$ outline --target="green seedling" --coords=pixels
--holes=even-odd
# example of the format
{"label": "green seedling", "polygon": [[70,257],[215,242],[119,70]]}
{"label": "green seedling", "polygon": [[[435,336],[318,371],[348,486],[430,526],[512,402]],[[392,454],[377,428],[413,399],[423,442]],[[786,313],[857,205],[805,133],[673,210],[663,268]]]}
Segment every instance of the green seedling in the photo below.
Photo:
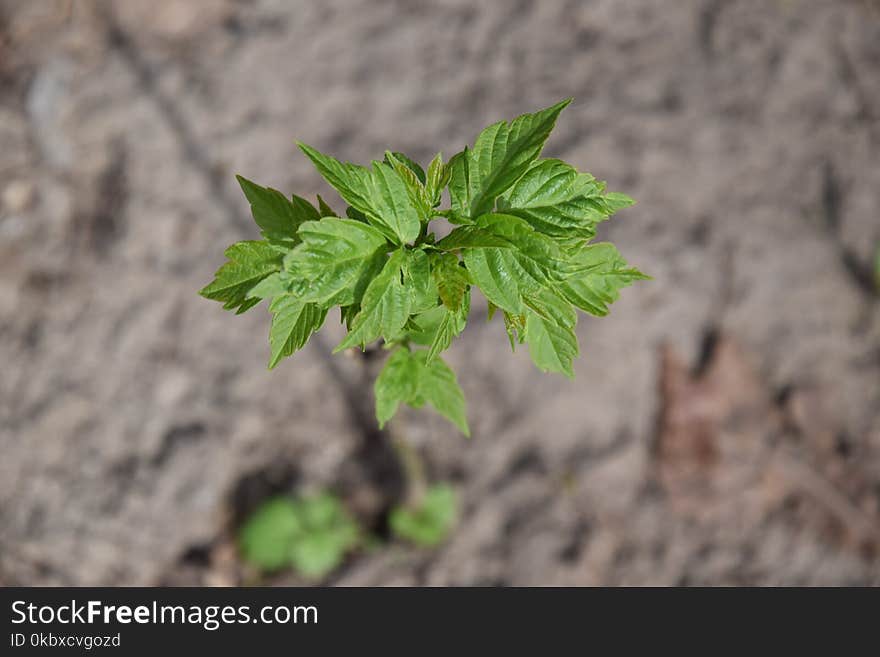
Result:
{"label": "green seedling", "polygon": [[[299,147],[348,205],[339,215],[319,196],[315,205],[295,194],[291,197],[238,176],[263,239],[235,243],[226,250],[227,261],[200,294],[240,314],[266,299],[272,315],[269,368],[301,348],[324,323],[329,309],[338,306],[348,334],[335,349],[361,348],[380,339],[391,355],[375,383],[376,415],[383,426],[403,403],[417,408],[428,404],[468,435],[464,395],[453,372],[440,356],[463,331],[469,316],[472,287],[478,287],[489,302],[489,315],[501,314],[512,348],[524,342],[538,369],[574,376],[573,361],[580,351],[576,334],[577,310],[603,317],[621,289],[646,275],[628,266],[612,243],[592,243],[598,224],[634,202],[627,195],[606,191],[606,184],[560,160],[539,157],[559,114],[571,101],[566,100],[546,109],[488,126],[474,142],[445,163],[439,153],[425,169],[401,153],[388,152],[368,167],[342,162],[300,142]],[[456,227],[439,240],[431,222],[440,218]],[[440,208],[447,189],[450,206]]]}
{"label": "green seedling", "polygon": [[346,554],[359,544],[360,532],[356,523],[347,513],[338,499],[326,492],[314,496],[297,499],[285,497],[273,498],[263,503],[249,518],[239,532],[239,545],[245,560],[262,571],[271,572],[292,566],[299,574],[311,579],[321,579],[339,566]]}
{"label": "green seedling", "polygon": [[400,506],[394,509],[390,516],[390,527],[395,535],[422,547],[432,547],[443,541],[453,528],[456,520],[456,497],[452,488],[446,485],[435,485],[427,490],[415,507]]}

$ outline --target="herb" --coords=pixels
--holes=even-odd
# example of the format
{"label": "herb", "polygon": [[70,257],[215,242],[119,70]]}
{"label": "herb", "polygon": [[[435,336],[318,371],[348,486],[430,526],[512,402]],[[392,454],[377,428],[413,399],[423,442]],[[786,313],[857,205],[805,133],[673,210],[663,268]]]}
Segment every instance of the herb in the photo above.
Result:
{"label": "herb", "polygon": [[239,533],[239,544],[245,559],[262,571],[271,572],[290,566],[306,577],[318,579],[324,577],[341,563],[346,553],[358,545],[360,538],[360,531],[356,523],[346,512],[337,498],[328,493],[321,493],[310,497],[300,498],[277,497],[264,502],[249,518]]}
{"label": "herb", "polygon": [[[573,377],[573,359],[580,353],[575,330],[577,311],[603,316],[622,288],[648,276],[627,265],[612,243],[591,243],[598,224],[634,202],[627,195],[607,191],[604,183],[558,159],[540,159],[540,153],[568,99],[540,111],[491,125],[480,133],[475,142],[445,163],[439,153],[425,169],[401,153],[388,152],[368,167],[342,162],[300,142],[300,148],[348,205],[341,217],[319,196],[317,206],[300,197],[286,195],[238,177],[264,239],[236,243],[226,250],[227,260],[201,294],[240,314],[267,298],[272,315],[269,369],[304,346],[312,334],[322,327],[329,309],[337,305],[348,334],[335,350],[363,347],[380,339],[392,353],[375,384],[376,412],[381,425],[391,418],[401,402],[417,408],[429,404],[468,435],[464,397],[453,372],[439,356],[466,327],[472,287],[477,286],[489,302],[490,315],[501,312],[512,348],[524,342],[538,368]],[[457,227],[438,241],[429,222],[442,217]],[[450,207],[440,209],[443,189],[448,189]]]}
{"label": "herb", "polygon": [[402,506],[395,508],[390,515],[389,523],[394,534],[422,547],[432,547],[442,542],[450,532],[455,523],[457,502],[453,489],[447,485],[439,484],[428,489],[418,504],[413,508]]}

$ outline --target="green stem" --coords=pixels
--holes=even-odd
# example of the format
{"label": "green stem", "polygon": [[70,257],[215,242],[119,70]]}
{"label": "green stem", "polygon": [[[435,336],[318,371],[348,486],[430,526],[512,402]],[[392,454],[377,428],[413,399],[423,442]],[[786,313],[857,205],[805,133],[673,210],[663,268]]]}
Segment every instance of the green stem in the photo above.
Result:
{"label": "green stem", "polygon": [[398,415],[388,423],[388,433],[391,444],[394,449],[404,475],[404,483],[405,487],[404,498],[405,505],[411,507],[419,506],[427,488],[427,481],[423,462],[416,449],[406,436],[402,417]]}
{"label": "green stem", "polygon": [[427,236],[428,225],[430,220],[421,224],[420,232],[417,238],[413,244],[414,247],[421,245]]}

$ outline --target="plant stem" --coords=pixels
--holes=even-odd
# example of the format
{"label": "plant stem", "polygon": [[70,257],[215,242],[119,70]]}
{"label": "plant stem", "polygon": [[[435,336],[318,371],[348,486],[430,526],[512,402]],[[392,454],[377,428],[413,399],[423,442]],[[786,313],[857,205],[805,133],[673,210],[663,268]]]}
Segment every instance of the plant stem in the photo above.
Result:
{"label": "plant stem", "polygon": [[416,246],[420,245],[425,239],[427,235],[428,223],[430,222],[422,222],[419,234],[413,245]]}
{"label": "plant stem", "polygon": [[427,486],[427,482],[423,462],[417,450],[407,438],[402,417],[398,415],[388,423],[388,434],[391,444],[394,449],[404,475],[405,490],[404,495],[404,505],[411,507],[417,507],[421,502]]}
{"label": "plant stem", "polygon": [[[406,423],[402,413],[398,412],[387,424],[385,430],[379,433],[384,439],[393,451],[403,479],[403,504],[411,508],[419,506],[427,488],[427,480],[423,462],[417,450],[411,443],[407,437]],[[370,359],[371,352],[358,352],[359,359],[365,379],[375,375],[371,372]],[[378,348],[374,353],[382,361],[388,352]],[[408,340],[404,340],[398,348],[409,348]],[[370,416],[362,421],[375,422],[374,417]]]}

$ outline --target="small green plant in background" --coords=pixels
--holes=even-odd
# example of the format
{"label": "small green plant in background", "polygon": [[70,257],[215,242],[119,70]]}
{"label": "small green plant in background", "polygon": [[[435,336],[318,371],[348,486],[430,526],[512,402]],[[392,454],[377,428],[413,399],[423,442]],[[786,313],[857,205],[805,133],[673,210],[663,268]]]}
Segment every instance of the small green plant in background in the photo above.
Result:
{"label": "small green plant in background", "polygon": [[301,498],[277,497],[264,502],[247,520],[239,532],[239,545],[245,560],[262,571],[271,572],[290,567],[307,578],[321,579],[339,566],[347,553],[359,544],[362,535],[356,523],[345,510],[339,500],[329,493],[321,493],[313,496]]}
{"label": "small green plant in background", "polygon": [[[391,419],[401,402],[417,408],[428,404],[468,435],[464,396],[453,372],[439,356],[464,329],[469,316],[471,289],[476,285],[488,300],[490,317],[500,312],[512,347],[524,343],[538,368],[573,376],[573,360],[580,352],[576,335],[577,310],[602,317],[623,287],[647,276],[628,266],[612,243],[591,243],[598,224],[634,202],[627,195],[607,191],[604,183],[558,159],[540,159],[541,150],[568,99],[548,108],[489,126],[468,146],[445,163],[439,153],[425,169],[403,154],[390,152],[367,167],[340,161],[301,143],[300,148],[347,204],[344,214],[337,213],[319,196],[317,204],[238,178],[264,239],[235,243],[226,250],[227,261],[200,294],[240,314],[266,299],[272,315],[269,368],[301,348],[323,325],[330,309],[337,306],[348,333],[334,351],[365,346],[379,339],[392,354],[375,384],[376,410],[380,425]],[[432,230],[431,222],[441,217],[456,227],[440,240]],[[440,208],[447,188],[450,207]]]}
{"label": "small green plant in background", "polygon": [[[321,580],[340,566],[348,553],[355,549],[378,545],[375,539],[364,533],[336,496],[325,491],[309,497],[278,496],[265,501],[255,509],[238,530],[238,544],[244,560],[262,573],[269,574],[290,568],[311,581]],[[439,484],[427,488],[414,503],[397,505],[392,509],[389,519],[390,529],[395,536],[421,547],[436,547],[447,537],[455,524],[457,509],[456,494],[449,485]]]}
{"label": "small green plant in background", "polygon": [[454,527],[457,510],[456,495],[449,485],[440,484],[428,488],[417,504],[413,506],[402,505],[395,508],[390,515],[390,527],[395,535],[423,547],[433,547],[442,542]]}

